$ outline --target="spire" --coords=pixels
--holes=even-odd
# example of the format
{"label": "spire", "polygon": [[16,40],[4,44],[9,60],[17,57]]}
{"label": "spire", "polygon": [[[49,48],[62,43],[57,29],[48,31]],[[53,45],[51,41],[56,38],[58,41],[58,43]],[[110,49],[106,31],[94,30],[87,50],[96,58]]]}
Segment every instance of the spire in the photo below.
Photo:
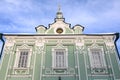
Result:
{"label": "spire", "polygon": [[58,5],[58,11],[56,15],[56,19],[63,19],[63,15],[61,11],[61,7],[62,6]]}
{"label": "spire", "polygon": [[61,10],[61,6],[59,4],[58,6],[58,12],[62,11]]}

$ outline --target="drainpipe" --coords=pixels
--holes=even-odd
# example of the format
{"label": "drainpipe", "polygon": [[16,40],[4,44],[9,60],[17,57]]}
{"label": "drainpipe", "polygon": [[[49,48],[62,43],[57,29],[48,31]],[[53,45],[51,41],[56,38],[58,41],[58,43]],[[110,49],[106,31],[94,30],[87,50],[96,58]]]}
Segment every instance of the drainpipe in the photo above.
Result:
{"label": "drainpipe", "polygon": [[2,47],[0,54],[0,61],[1,59],[3,50],[5,42],[3,39],[3,35],[4,34],[0,33],[0,40],[3,42]]}
{"label": "drainpipe", "polygon": [[120,33],[115,33],[116,37],[115,41],[114,42],[117,53],[119,59],[120,61],[120,56],[117,46],[116,42],[119,38],[120,37]]}

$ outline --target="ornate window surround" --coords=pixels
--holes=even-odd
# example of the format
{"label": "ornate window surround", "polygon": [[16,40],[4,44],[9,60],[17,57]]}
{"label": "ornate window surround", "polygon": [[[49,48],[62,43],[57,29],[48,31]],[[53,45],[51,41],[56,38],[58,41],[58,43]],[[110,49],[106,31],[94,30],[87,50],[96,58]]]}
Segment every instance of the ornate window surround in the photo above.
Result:
{"label": "ornate window surround", "polygon": [[[63,46],[62,44],[58,43],[57,45],[52,47],[52,68],[55,69],[67,69],[68,67],[68,51],[67,47]],[[58,50],[63,50],[64,52],[65,62],[64,63],[65,67],[57,68],[56,65],[56,58],[55,60],[56,56],[56,51]]]}
{"label": "ornate window surround", "polygon": [[88,56],[89,54],[91,68],[95,68],[96,67],[97,69],[96,65],[95,67],[92,63],[93,63],[92,60],[93,62],[92,56],[91,49],[95,49],[100,50],[101,55],[100,53],[100,59],[102,63],[101,66],[102,64],[102,66],[97,68],[101,68],[105,68],[106,65],[104,57],[104,51],[103,47],[98,45],[94,43],[94,44],[89,47],[88,48]]}
{"label": "ornate window surround", "polygon": [[[101,74],[107,74],[108,72],[106,68],[105,56],[103,46],[99,46],[98,44],[94,43],[92,45],[88,47],[88,53],[90,61],[90,66],[91,74],[96,74],[94,75]],[[98,67],[93,65],[96,65],[92,63],[94,62],[91,61],[93,61],[92,56],[91,49],[95,49],[100,50],[100,53],[98,52],[100,55],[99,55],[101,62],[100,66]],[[96,53],[96,52],[95,51],[95,53]],[[98,57],[98,56],[97,55],[97,57]],[[96,63],[96,62],[95,61],[95,63]]]}
{"label": "ornate window surround", "polygon": [[15,59],[14,68],[16,69],[20,69],[22,68],[18,67],[19,60],[21,51],[25,51],[23,50],[28,51],[28,55],[27,66],[26,68],[29,68],[30,66],[30,60],[32,52],[32,47],[27,45],[28,44],[24,44],[22,45],[17,47],[15,55],[16,55]]}

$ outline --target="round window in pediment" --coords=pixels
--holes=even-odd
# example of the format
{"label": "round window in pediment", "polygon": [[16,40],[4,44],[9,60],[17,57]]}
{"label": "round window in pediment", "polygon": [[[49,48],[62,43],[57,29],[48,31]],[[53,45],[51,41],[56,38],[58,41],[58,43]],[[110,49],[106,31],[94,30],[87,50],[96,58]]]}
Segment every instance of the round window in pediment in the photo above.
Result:
{"label": "round window in pediment", "polygon": [[60,34],[63,32],[63,29],[61,28],[59,28],[55,31]]}

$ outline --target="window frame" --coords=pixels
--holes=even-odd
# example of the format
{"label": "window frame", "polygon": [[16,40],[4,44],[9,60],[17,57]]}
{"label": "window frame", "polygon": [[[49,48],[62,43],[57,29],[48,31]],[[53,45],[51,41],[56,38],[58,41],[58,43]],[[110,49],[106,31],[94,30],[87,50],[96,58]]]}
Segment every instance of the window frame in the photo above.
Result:
{"label": "window frame", "polygon": [[[54,56],[54,67],[57,68],[65,68],[66,66],[66,57],[65,53],[66,53],[64,49],[55,49]],[[61,58],[62,58],[62,59],[61,60]],[[62,61],[63,61],[63,62],[62,63]]]}
{"label": "window frame", "polygon": [[[27,67],[29,55],[29,50],[23,49],[19,51],[21,52],[18,54],[20,54],[18,64],[17,63],[18,68],[27,68],[28,66]],[[26,54],[27,51],[27,56]],[[24,53],[25,51],[25,55]],[[27,59],[26,60],[26,58],[27,58]]]}
{"label": "window frame", "polygon": [[91,66],[94,68],[100,68],[104,66],[103,62],[103,58],[102,54],[103,54],[101,50],[101,49],[96,48],[92,48],[91,50],[90,48],[90,53],[91,57],[90,55],[91,59],[90,62],[91,60]]}
{"label": "window frame", "polygon": [[[67,69],[68,67],[68,51],[66,47],[60,48],[54,48],[56,47],[52,48],[52,68],[55,69]],[[63,62],[64,66],[62,67],[56,67],[56,50],[63,50],[64,54],[64,64]]]}
{"label": "window frame", "polygon": [[29,68],[30,66],[30,61],[32,53],[32,46],[28,46],[27,44],[24,44],[20,46],[17,46],[16,50],[15,55],[14,68],[17,69],[24,69],[24,67],[18,67],[20,56],[20,52],[23,51],[27,50],[28,51],[28,55],[27,64],[25,68]]}
{"label": "window frame", "polygon": [[[92,46],[88,48],[88,52],[90,61],[90,64],[91,68],[105,68],[106,65],[105,60],[104,50],[103,47],[97,46],[99,47]],[[100,61],[98,61],[102,63],[100,64],[95,64],[97,65],[93,64],[97,62],[93,62],[96,60],[93,60],[92,51],[90,50],[99,50]],[[99,67],[96,66],[99,65]]]}

